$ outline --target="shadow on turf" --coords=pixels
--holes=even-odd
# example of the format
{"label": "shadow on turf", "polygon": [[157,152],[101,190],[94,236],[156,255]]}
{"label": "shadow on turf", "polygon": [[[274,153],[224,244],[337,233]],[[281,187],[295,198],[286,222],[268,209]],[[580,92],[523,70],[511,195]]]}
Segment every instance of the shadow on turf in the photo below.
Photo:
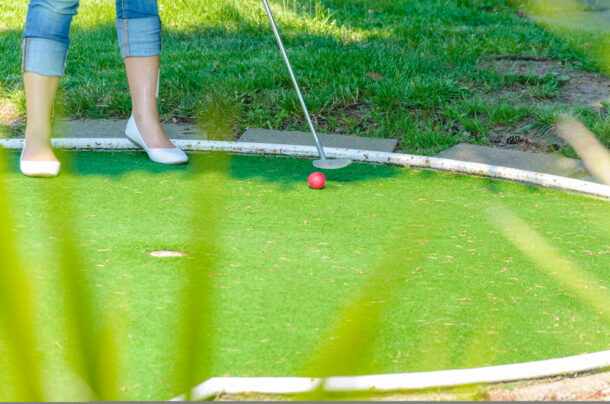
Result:
{"label": "shadow on turf", "polygon": [[[196,176],[204,172],[229,170],[231,178],[238,180],[256,180],[279,185],[287,188],[291,188],[298,184],[306,184],[308,176],[317,169],[312,166],[312,160],[299,158],[247,156],[231,156],[230,163],[228,167],[209,164],[211,153],[193,153],[189,155],[189,164],[180,166],[168,166],[155,163],[149,160],[143,152],[68,152],[59,150],[55,152],[62,163],[62,172],[77,176],[94,175],[108,177],[114,177],[139,172],[144,172],[154,175],[179,172],[189,177]],[[401,172],[400,168],[366,164],[353,164],[341,170],[329,170],[323,171],[328,181],[339,183],[350,183],[375,179],[384,179],[398,176]],[[19,152],[7,152],[8,171],[19,173]]]}
{"label": "shadow on turf", "polygon": [[[518,184],[518,182],[509,181],[505,180],[488,178],[482,178],[480,182],[482,186],[488,191],[494,194],[499,195],[506,191],[506,184],[509,183]],[[545,191],[545,189],[531,184],[522,184],[526,186],[519,188],[526,192],[533,194],[539,194]]]}
{"label": "shadow on turf", "polygon": [[[181,173],[188,178],[193,178],[205,172],[217,172],[229,170],[231,178],[241,181],[254,180],[276,185],[286,189],[291,189],[298,185],[305,185],[310,174],[318,170],[312,166],[312,159],[302,158],[251,156],[232,155],[228,165],[218,166],[209,162],[212,153],[189,153],[189,164],[176,166],[161,165],[150,161],[144,153],[139,151],[119,152],[79,152],[56,150],[57,156],[62,163],[62,173],[78,176],[96,175],[106,177],[116,177],[141,172],[145,172],[151,175],[161,175],[171,173]],[[379,179],[395,178],[404,173],[404,169],[397,167],[360,163],[354,163],[340,170],[323,170],[328,183],[346,184]],[[481,185],[493,194],[500,194],[505,191],[506,181],[487,178],[481,178]],[[19,152],[7,151],[7,168],[9,172],[19,173]],[[414,169],[417,177],[433,182],[440,173],[433,170]],[[527,186],[522,188],[527,192],[537,194],[544,190],[534,186]]]}
{"label": "shadow on turf", "polygon": [[[148,159],[144,153],[134,152],[68,152],[60,150],[55,150],[55,154],[62,164],[61,173],[59,179],[64,174],[68,173],[74,175],[85,175],[118,176],[134,172],[145,171],[154,174],[160,174],[172,171],[182,171],[186,172],[188,166],[166,166],[154,163]],[[20,152],[6,151],[7,169],[10,172],[19,173],[19,164]]]}
{"label": "shadow on turf", "polygon": [[[233,158],[231,165],[231,177],[240,180],[256,179],[260,181],[278,184],[290,188],[297,184],[304,184],[311,173],[319,170],[312,166],[312,159],[276,158],[252,156],[248,157]],[[345,183],[350,183],[375,179],[382,179],[396,177],[402,172],[399,168],[366,164],[353,163],[347,167],[337,170],[322,170],[328,182]]]}
{"label": "shadow on turf", "polygon": [[[280,157],[246,156],[233,155],[229,157],[228,165],[215,165],[212,158],[222,153],[189,153],[189,164],[174,166],[162,165],[150,161],[144,153],[136,151],[124,152],[79,152],[56,150],[57,156],[62,163],[62,173],[77,176],[98,176],[110,178],[144,172],[154,176],[180,172],[187,180],[209,172],[223,173],[228,169],[230,178],[240,181],[248,181],[252,180],[267,184],[273,184],[284,189],[293,189],[298,186],[306,186],[308,177],[313,171],[318,171],[312,164],[312,159]],[[403,174],[405,169],[397,167],[360,163],[353,163],[347,167],[337,170],[323,170],[327,180],[327,188],[360,182],[396,178]],[[506,191],[507,181],[488,178],[482,178],[480,182],[483,187],[493,194],[499,195]],[[19,152],[10,151],[6,154],[7,168],[8,172],[19,173]],[[431,182],[438,178],[439,173],[433,170],[413,169],[416,177]],[[545,190],[535,186],[524,186],[524,192],[539,194]]]}

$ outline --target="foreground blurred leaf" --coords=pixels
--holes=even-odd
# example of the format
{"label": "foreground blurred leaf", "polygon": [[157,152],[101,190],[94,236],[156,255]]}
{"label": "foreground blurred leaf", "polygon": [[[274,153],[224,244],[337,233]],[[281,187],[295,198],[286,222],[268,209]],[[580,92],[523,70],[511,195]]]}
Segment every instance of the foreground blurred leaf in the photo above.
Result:
{"label": "foreground blurred leaf", "polygon": [[19,263],[15,252],[11,219],[8,209],[10,205],[4,184],[4,178],[5,168],[4,155],[0,152],[0,198],[2,208],[0,210],[0,325],[6,332],[8,347],[7,355],[13,363],[17,379],[23,382],[19,397],[12,398],[16,400],[37,401],[44,401],[45,397],[41,384],[39,364],[37,360],[37,353],[32,312],[32,296],[25,274],[25,270]]}
{"label": "foreground blurred leaf", "polygon": [[186,265],[187,275],[185,287],[182,296],[182,316],[179,346],[179,370],[176,376],[180,390],[186,392],[186,401],[191,399],[190,392],[192,388],[211,376],[209,360],[211,341],[213,303],[212,288],[212,277],[218,261],[218,250],[216,244],[218,237],[223,200],[227,197],[227,188],[230,166],[230,155],[215,152],[202,159],[192,159],[191,165],[197,166],[197,171],[201,173],[201,186],[196,189],[193,201],[191,225],[189,229],[191,239],[190,254]]}

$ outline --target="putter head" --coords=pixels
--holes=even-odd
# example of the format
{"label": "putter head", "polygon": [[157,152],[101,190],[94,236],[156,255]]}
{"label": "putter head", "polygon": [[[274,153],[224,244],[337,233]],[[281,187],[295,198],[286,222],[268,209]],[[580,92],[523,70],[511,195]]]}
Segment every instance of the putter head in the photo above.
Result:
{"label": "putter head", "polygon": [[318,160],[314,160],[313,163],[314,167],[322,169],[337,169],[344,168],[353,162],[349,159],[320,159]]}

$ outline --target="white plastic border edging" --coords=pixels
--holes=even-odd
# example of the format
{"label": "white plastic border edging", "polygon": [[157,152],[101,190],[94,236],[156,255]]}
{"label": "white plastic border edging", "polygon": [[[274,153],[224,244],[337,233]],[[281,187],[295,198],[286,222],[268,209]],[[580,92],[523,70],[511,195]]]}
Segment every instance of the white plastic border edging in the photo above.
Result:
{"label": "white plastic border edging", "polygon": [[[332,377],[324,379],[289,377],[262,377],[258,378],[222,377],[210,379],[194,388],[191,393],[191,400],[201,400],[223,393],[243,393],[250,392],[276,394],[304,393],[322,386],[325,391],[341,392],[350,391],[391,391],[454,386],[484,383],[502,382],[536,378],[587,371],[606,367],[610,367],[610,350],[594,353],[548,360],[478,368],[397,374],[341,377]],[[186,397],[180,396],[170,401],[182,401]]]}
{"label": "white plastic border edging", "polygon": [[[549,187],[607,198],[610,198],[610,186],[596,183],[547,174],[512,168],[433,157],[394,153],[335,148],[325,148],[328,158],[348,158],[356,161],[398,166],[424,168],[484,176],[522,182],[545,187]],[[172,142],[185,151],[221,151],[246,154],[292,156],[297,157],[318,157],[318,152],[314,146],[306,146],[254,143],[243,143],[220,141],[196,140],[172,140]],[[138,148],[126,138],[56,138],[52,140],[54,147],[72,150],[134,150]],[[9,149],[22,149],[24,140],[20,139],[0,139],[0,146]]]}

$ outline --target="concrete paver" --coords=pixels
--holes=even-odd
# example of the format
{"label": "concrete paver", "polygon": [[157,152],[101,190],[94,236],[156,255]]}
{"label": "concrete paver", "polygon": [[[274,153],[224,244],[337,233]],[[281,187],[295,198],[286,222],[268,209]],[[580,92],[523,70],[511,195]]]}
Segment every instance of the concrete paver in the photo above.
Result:
{"label": "concrete paver", "polygon": [[[397,140],[393,139],[374,138],[344,135],[318,134],[320,141],[324,147],[347,148],[361,150],[368,150],[384,152],[393,152],[397,145]],[[305,132],[286,131],[270,130],[258,128],[250,128],[240,138],[239,142],[264,143],[315,146],[313,137],[311,133]]]}
{"label": "concrete paver", "polygon": [[[55,136],[69,138],[125,138],[124,131],[128,120],[94,119],[88,119],[86,120],[58,120],[56,123]],[[181,124],[163,123],[162,125],[166,131],[170,139],[201,140],[207,139],[207,135],[204,132],[189,124]]]}
{"label": "concrete paver", "polygon": [[568,158],[554,154],[545,154],[495,148],[491,147],[462,143],[438,154],[437,157],[501,166],[545,173],[555,175],[573,178],[584,179],[591,176],[582,161]]}

